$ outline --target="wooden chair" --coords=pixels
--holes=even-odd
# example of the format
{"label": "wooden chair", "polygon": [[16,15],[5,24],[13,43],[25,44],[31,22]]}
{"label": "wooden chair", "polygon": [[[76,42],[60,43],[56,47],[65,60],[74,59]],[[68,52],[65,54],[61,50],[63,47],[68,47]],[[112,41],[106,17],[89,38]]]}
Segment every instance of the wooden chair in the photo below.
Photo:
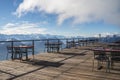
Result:
{"label": "wooden chair", "polygon": [[13,48],[11,46],[7,46],[7,54],[6,58],[7,60],[10,53],[12,59],[12,53],[14,53],[13,49],[12,51]]}
{"label": "wooden chair", "polygon": [[92,69],[93,72],[94,68],[94,63],[95,65],[94,61],[96,60],[98,63],[97,64],[97,68],[98,70],[102,69],[103,65],[102,67],[104,61],[106,64],[106,73],[108,71],[109,67],[110,64],[109,59],[106,54],[105,52],[99,51],[94,51],[93,66]]}
{"label": "wooden chair", "polygon": [[120,52],[111,52],[110,60],[111,64],[111,65],[112,70],[114,66],[114,63],[119,63],[120,61]]}
{"label": "wooden chair", "polygon": [[15,47],[13,48],[14,50],[14,56],[13,54],[14,59],[18,59],[22,60],[22,53],[20,47]]}
{"label": "wooden chair", "polygon": [[33,52],[29,50],[29,51],[25,48],[21,48],[20,51],[21,49],[21,57],[25,56],[27,61],[28,58],[28,52],[29,52]]}

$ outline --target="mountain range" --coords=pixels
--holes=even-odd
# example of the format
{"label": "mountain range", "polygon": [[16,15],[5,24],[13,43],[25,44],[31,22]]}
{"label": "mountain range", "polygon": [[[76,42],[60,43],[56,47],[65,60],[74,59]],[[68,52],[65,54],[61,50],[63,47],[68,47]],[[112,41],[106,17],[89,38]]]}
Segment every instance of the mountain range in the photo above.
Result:
{"label": "mountain range", "polygon": [[0,41],[4,41],[8,40],[6,41],[11,40],[15,40],[13,39],[18,40],[31,40],[42,39],[55,38],[65,38],[65,36],[57,35],[43,34],[11,34],[13,35],[0,34]]}
{"label": "mountain range", "polygon": [[[4,34],[0,34],[0,41],[4,41],[19,40],[33,40],[48,39],[60,39],[67,38],[65,36],[57,35],[43,34],[30,34],[26,35],[25,33],[25,35],[21,34],[20,36],[20,34],[8,35]],[[7,51],[6,47],[7,45],[11,45],[11,42],[0,42],[0,60],[5,60],[6,59]],[[111,35],[113,36],[109,35],[111,36],[101,37],[100,36],[99,41],[104,42],[114,42],[120,40],[120,35]],[[45,44],[44,46],[45,42],[43,41],[35,41],[34,46],[35,44],[35,54],[39,53],[44,52],[45,48]],[[18,43],[14,43],[14,45],[26,44],[27,45],[32,45],[32,43],[30,42],[16,42]],[[76,37],[71,37],[74,38],[84,38],[86,37],[78,36]],[[85,39],[95,39],[95,37],[88,37]],[[62,47],[63,49],[65,46],[65,44],[63,44]],[[64,43],[67,41],[63,41]]]}

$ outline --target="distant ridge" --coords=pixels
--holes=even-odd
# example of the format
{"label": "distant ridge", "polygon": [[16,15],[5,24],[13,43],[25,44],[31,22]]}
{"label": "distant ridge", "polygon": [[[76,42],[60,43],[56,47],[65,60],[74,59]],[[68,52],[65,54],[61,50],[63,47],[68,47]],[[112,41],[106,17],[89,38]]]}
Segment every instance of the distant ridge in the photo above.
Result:
{"label": "distant ridge", "polygon": [[4,34],[0,34],[0,41],[4,41],[13,40],[31,40],[35,39],[33,40],[38,39],[43,39],[56,38],[64,38],[66,37],[61,35],[57,35],[43,34],[14,34],[10,35]]}

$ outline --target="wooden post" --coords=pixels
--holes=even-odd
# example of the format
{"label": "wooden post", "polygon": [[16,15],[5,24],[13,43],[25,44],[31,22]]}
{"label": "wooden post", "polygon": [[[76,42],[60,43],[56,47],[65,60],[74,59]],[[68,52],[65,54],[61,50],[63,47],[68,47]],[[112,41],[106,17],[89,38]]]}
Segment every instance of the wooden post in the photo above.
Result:
{"label": "wooden post", "polygon": [[47,38],[46,49],[47,47],[47,52],[49,52],[49,40]]}
{"label": "wooden post", "polygon": [[12,39],[11,43],[12,51],[11,59],[13,60],[14,59],[13,55],[14,57],[14,53],[13,46],[14,44]]}
{"label": "wooden post", "polygon": [[32,50],[33,60],[34,58],[34,40],[32,40],[32,46],[33,46]]}
{"label": "wooden post", "polygon": [[75,44],[74,39],[73,37],[73,42],[72,47],[75,47]]}
{"label": "wooden post", "polygon": [[79,37],[77,42],[78,46],[80,46],[79,41]]}
{"label": "wooden post", "polygon": [[68,48],[68,39],[66,39],[66,48]]}
{"label": "wooden post", "polygon": [[59,52],[60,48],[60,40],[58,38],[57,48],[57,52]]}

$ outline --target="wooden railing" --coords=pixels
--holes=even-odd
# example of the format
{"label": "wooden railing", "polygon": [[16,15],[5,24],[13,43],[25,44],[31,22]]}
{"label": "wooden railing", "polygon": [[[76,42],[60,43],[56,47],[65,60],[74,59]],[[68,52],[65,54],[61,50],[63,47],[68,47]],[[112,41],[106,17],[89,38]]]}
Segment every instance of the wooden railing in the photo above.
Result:
{"label": "wooden railing", "polygon": [[[91,40],[91,39],[76,38],[64,38],[60,39],[43,39],[29,40],[16,40],[4,41],[0,41],[0,46],[2,42],[3,43],[11,43],[8,45],[12,47],[16,45],[16,43],[21,42],[19,43],[26,42],[30,42],[31,47],[32,46],[35,46],[35,42],[42,41],[43,42],[45,47],[44,47],[47,52],[59,52],[62,48],[63,43],[65,46],[65,48],[69,48],[79,46],[86,46],[90,44],[94,44],[94,43],[99,41],[96,39]],[[34,51],[35,51],[34,47],[33,50]]]}

